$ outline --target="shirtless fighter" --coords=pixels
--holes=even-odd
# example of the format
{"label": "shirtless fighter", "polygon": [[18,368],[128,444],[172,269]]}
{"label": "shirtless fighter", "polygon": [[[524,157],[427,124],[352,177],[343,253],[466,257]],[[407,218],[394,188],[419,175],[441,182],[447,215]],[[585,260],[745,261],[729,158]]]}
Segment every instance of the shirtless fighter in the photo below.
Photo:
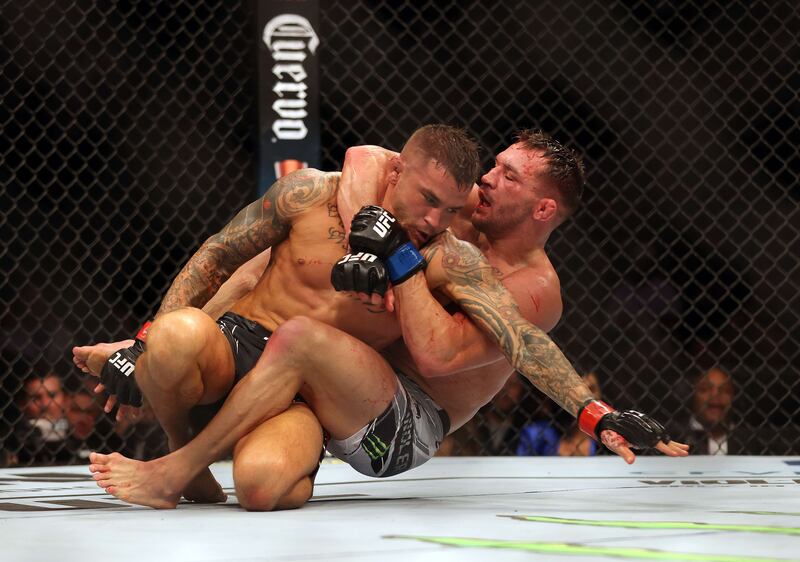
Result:
{"label": "shirtless fighter", "polygon": [[[168,456],[146,464],[116,456],[94,455],[91,468],[100,485],[124,500],[159,507],[173,507],[186,483],[251,429],[285,410],[299,390],[334,439],[328,449],[366,474],[387,477],[422,463],[430,457],[447,431],[462,424],[500,388],[512,369],[502,355],[571,413],[580,415],[584,430],[602,435],[604,442],[632,463],[633,455],[620,436],[610,429],[618,429],[637,446],[656,446],[671,457],[687,454],[681,445],[670,441],[659,425],[640,413],[626,412],[610,414],[608,406],[591,400],[591,394],[547,336],[524,320],[511,297],[495,279],[496,274],[477,249],[445,233],[424,249],[429,262],[426,273],[417,272],[404,282],[395,284],[399,315],[405,337],[419,328],[418,305],[427,308],[421,322],[432,329],[430,322],[450,322],[447,335],[431,332],[437,352],[445,341],[450,347],[434,357],[451,356],[434,368],[428,362],[422,376],[409,355],[399,351],[391,354],[397,372],[372,348],[338,330],[305,317],[293,317],[278,328],[255,368],[237,385],[214,420],[191,443]],[[541,163],[508,162],[502,166],[517,167],[520,184],[549,184],[548,168],[551,155],[536,148],[521,147],[519,142],[506,152]],[[492,338],[493,342],[462,316],[452,319],[431,296],[425,277],[429,284],[455,300]],[[557,216],[554,199],[533,209],[529,220],[552,221],[550,231],[567,216],[568,210]],[[356,233],[349,240],[355,250],[368,246],[384,259],[389,251]],[[370,276],[356,274],[344,288],[370,292]],[[426,345],[416,346],[412,337],[408,343],[412,357],[425,359]],[[375,227],[384,215],[359,214],[354,222],[372,220]],[[336,264],[339,269],[348,268],[354,260],[353,256]],[[543,307],[529,306],[526,315],[535,316]],[[545,227],[540,226],[538,240],[546,240]],[[521,255],[517,262],[519,272],[526,269]],[[521,300],[526,303],[531,299],[530,286]],[[479,374],[477,367],[487,365],[491,368]],[[360,261],[362,268],[376,261]],[[532,290],[547,284],[537,281]],[[560,315],[560,295],[555,318]],[[529,203],[538,197],[522,197]],[[531,263],[541,267],[540,257]]]}

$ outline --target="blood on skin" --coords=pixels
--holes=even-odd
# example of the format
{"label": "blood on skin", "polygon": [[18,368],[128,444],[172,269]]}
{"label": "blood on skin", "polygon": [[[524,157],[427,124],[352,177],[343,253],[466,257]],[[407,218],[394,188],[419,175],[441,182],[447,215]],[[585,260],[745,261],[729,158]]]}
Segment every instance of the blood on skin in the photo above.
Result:
{"label": "blood on skin", "polygon": [[529,295],[533,305],[538,313],[540,310],[540,304],[539,299],[538,299],[533,295]]}
{"label": "blood on skin", "polygon": [[270,201],[268,200],[264,200],[262,205],[264,210],[268,210],[270,209],[272,205]]}

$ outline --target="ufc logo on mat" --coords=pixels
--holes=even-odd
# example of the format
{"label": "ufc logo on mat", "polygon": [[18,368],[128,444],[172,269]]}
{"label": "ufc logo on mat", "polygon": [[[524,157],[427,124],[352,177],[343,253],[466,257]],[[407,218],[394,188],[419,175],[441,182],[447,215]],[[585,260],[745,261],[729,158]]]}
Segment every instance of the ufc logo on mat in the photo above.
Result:
{"label": "ufc logo on mat", "polygon": [[130,374],[134,372],[135,368],[135,364],[131,362],[125,358],[118,352],[111,358],[110,362],[115,366],[126,376],[130,376]]}
{"label": "ufc logo on mat", "polygon": [[366,252],[360,252],[356,254],[348,254],[344,256],[337,264],[343,264],[349,262],[360,261],[373,262],[378,258],[374,255]]}
{"label": "ufc logo on mat", "polygon": [[391,223],[395,222],[395,218],[388,215],[386,211],[383,212],[373,227],[373,229],[381,238],[385,237],[388,233],[391,227]]}

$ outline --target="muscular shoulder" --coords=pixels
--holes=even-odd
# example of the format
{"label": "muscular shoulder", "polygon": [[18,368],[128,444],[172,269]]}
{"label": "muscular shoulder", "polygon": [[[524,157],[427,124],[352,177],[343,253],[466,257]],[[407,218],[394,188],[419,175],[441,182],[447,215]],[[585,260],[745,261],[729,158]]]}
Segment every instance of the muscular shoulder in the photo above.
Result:
{"label": "muscular shoulder", "polygon": [[454,282],[464,284],[497,277],[490,264],[478,248],[472,243],[459,239],[449,231],[445,231],[435,238],[420,251],[429,263],[426,275],[430,289],[439,288],[448,283]]}
{"label": "muscular shoulder", "polygon": [[541,258],[528,266],[506,273],[491,264],[487,257],[473,244],[457,238],[448,231],[435,238],[422,252],[430,264],[426,275],[430,289],[442,289],[451,284],[471,287],[501,300],[501,292],[497,292],[497,286],[502,284],[524,318],[544,331],[551,331],[560,320],[563,310],[563,305],[559,278],[546,255],[542,254]]}
{"label": "muscular shoulder", "polygon": [[563,304],[559,278],[549,262],[536,264],[529,267],[523,268],[503,277],[502,282],[512,295],[525,319],[547,332],[553,329],[560,319],[563,312]]}
{"label": "muscular shoulder", "polygon": [[278,214],[285,218],[291,218],[302,214],[308,210],[329,203],[336,195],[339,183],[340,173],[332,172],[324,172],[310,168],[295,171],[279,179],[266,193],[264,205],[274,205]]}

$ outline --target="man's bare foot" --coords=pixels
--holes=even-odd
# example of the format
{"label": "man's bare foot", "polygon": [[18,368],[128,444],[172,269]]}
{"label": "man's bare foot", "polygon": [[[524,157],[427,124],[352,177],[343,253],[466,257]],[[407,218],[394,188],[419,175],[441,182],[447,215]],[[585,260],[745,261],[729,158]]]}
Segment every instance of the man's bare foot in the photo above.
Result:
{"label": "man's bare foot", "polygon": [[[134,340],[125,340],[118,342],[93,344],[95,345],[73,347],[73,363],[83,372],[99,378],[103,367],[110,356],[119,350],[133,345]],[[137,408],[121,405],[117,413],[117,421],[122,421],[126,418],[131,419],[137,417],[138,413]],[[107,400],[103,410],[107,413],[111,412],[117,402],[116,396],[110,395]],[[105,388],[102,383],[98,383],[93,391],[97,394],[104,392]]]}
{"label": "man's bare foot", "polygon": [[73,356],[73,362],[82,372],[99,377],[103,366],[109,357],[114,353],[120,349],[129,347],[134,344],[134,340],[123,340],[123,341],[111,343],[102,343],[86,346],[77,346],[72,348]]}
{"label": "man's bare foot", "polygon": [[227,496],[222,489],[221,485],[217,482],[208,468],[195,477],[184,489],[182,494],[185,499],[189,501],[201,503],[218,503],[227,501]]}
{"label": "man's bare foot", "polygon": [[98,485],[109,493],[126,502],[160,509],[175,508],[181,495],[180,487],[173,484],[174,474],[168,471],[165,463],[161,459],[145,462],[129,459],[118,453],[107,455],[92,452],[90,456],[90,462],[89,469]]}

